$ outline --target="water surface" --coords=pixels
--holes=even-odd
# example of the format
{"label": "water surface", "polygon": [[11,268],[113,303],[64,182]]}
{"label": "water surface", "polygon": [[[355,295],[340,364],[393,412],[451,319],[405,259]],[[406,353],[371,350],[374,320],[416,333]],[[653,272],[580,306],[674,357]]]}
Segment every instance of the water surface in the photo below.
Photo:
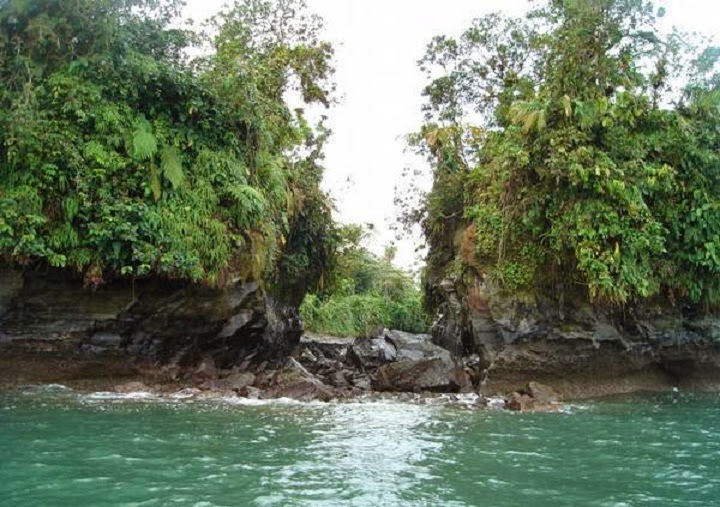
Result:
{"label": "water surface", "polygon": [[41,505],[64,506],[247,506],[466,506],[477,505],[500,506],[703,506],[720,505],[720,396],[683,394],[675,404],[669,395],[634,397],[571,406],[566,412],[554,414],[523,414],[388,402],[345,404],[301,404],[277,402],[259,405],[133,396],[126,398],[100,394],[84,395],[60,389],[44,389],[0,396],[0,504],[10,506]]}

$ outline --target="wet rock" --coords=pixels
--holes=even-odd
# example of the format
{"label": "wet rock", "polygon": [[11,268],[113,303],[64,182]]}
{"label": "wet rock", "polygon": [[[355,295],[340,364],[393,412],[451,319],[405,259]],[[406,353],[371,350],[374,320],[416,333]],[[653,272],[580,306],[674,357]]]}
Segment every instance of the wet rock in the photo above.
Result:
{"label": "wet rock", "polygon": [[511,393],[506,401],[506,408],[513,411],[530,412],[553,412],[562,409],[561,399],[561,395],[551,387],[535,382],[530,382],[525,390]]}
{"label": "wet rock", "polygon": [[262,390],[256,387],[250,386],[245,386],[237,391],[238,396],[250,399],[258,399],[262,398],[264,394]]}
{"label": "wet rock", "polygon": [[226,390],[226,384],[222,381],[215,379],[208,379],[202,381],[195,379],[194,381],[200,390],[205,391],[212,391],[216,392]]}
{"label": "wet rock", "polygon": [[241,373],[235,373],[228,376],[223,380],[226,385],[228,389],[238,391],[248,386],[252,386],[255,381],[256,377],[253,373],[247,372]]}
{"label": "wet rock", "polygon": [[512,392],[508,397],[505,403],[505,408],[512,411],[517,411],[522,412],[531,411],[534,409],[535,405],[533,398],[527,394],[522,393],[518,392]]}
{"label": "wet rock", "polygon": [[463,381],[459,377],[463,374],[452,363],[448,363],[439,357],[430,359],[407,360],[386,364],[377,369],[376,379],[373,385],[376,389],[384,391],[407,391],[434,390],[451,391],[459,389]]}
{"label": "wet rock", "polygon": [[192,387],[194,388],[184,388],[174,393],[174,396],[178,398],[187,398],[195,396],[201,393],[202,391],[198,388]]}
{"label": "wet rock", "polygon": [[495,396],[497,397],[484,398],[486,399],[486,405],[489,409],[493,409],[498,410],[507,408],[507,400],[504,398]]}
{"label": "wet rock", "polygon": [[146,392],[150,391],[147,385],[141,382],[134,381],[121,384],[114,386],[114,391],[118,393]]}
{"label": "wet rock", "polygon": [[551,387],[537,382],[530,381],[526,389],[528,393],[536,402],[545,403],[558,403],[562,401],[562,395]]}
{"label": "wet rock", "polygon": [[324,384],[316,377],[309,372],[294,358],[288,358],[284,368],[277,371],[271,380],[267,393],[269,397],[276,398],[285,397],[305,401],[317,400],[324,401],[328,401],[334,397],[332,389]]}

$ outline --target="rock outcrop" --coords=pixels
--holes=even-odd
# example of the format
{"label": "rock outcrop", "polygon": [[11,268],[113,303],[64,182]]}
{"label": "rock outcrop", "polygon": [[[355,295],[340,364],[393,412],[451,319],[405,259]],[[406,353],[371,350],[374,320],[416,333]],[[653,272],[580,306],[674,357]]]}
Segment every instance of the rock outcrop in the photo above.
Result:
{"label": "rock outcrop", "polygon": [[288,397],[302,400],[344,398],[376,391],[425,393],[460,391],[470,383],[461,363],[449,351],[433,343],[430,336],[384,330],[377,337],[352,339],[303,335],[301,322],[292,308],[277,305],[256,283],[237,283],[220,290],[187,283],[155,280],[110,282],[95,290],[84,289],[81,280],[64,271],[23,272],[0,269],[0,384],[20,384],[28,382],[67,382],[78,388],[85,383],[92,389],[133,390],[145,385],[154,390],[192,388],[253,397]]}
{"label": "rock outcrop", "polygon": [[440,299],[438,317],[432,330],[434,342],[461,355],[477,355],[474,370],[483,392],[489,394],[521,391],[530,380],[537,380],[555,387],[574,398],[647,390],[666,390],[673,386],[690,389],[720,390],[720,317],[690,308],[674,306],[668,301],[653,301],[641,306],[614,308],[593,306],[579,293],[575,297],[504,291],[486,282],[482,275],[470,272],[456,280],[445,279],[436,285],[435,293]]}
{"label": "rock outcrop", "polygon": [[414,392],[428,391],[447,392],[455,392],[467,385],[468,381],[459,362],[445,349],[433,344],[429,335],[420,335],[391,330],[384,330],[377,336],[371,338],[365,337],[358,338],[345,346],[345,350],[335,352],[330,360],[327,353],[315,354],[320,357],[319,362],[333,365],[330,372],[319,371],[331,384],[341,387],[356,388],[363,391],[371,389],[379,391]]}
{"label": "rock outcrop", "polygon": [[[166,281],[111,282],[93,291],[83,288],[82,281],[66,272],[58,271],[21,273],[4,267],[0,272],[0,343],[5,381],[21,382],[28,372],[15,371],[11,363],[20,356],[38,362],[45,361],[58,381],[65,376],[79,378],[102,374],[120,376],[137,374],[145,364],[166,373],[172,378],[189,374],[198,382],[217,378],[217,369],[229,368],[244,362],[282,361],[299,342],[302,332],[302,325],[294,309],[280,306],[272,301],[256,283],[236,283],[224,289],[216,289],[185,283]],[[63,369],[60,365],[69,363],[75,366]]]}

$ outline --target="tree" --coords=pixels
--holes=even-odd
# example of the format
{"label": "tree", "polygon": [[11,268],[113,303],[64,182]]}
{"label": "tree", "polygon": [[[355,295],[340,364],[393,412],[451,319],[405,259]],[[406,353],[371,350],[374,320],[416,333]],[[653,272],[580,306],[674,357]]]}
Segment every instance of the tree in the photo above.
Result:
{"label": "tree", "polygon": [[[301,285],[316,284],[327,264],[324,229],[331,223],[329,200],[319,188],[324,128],[310,126],[299,109],[293,110],[285,99],[285,92],[297,87],[305,103],[326,106],[331,102],[332,48],[319,39],[320,20],[306,15],[304,1],[260,0],[240,3],[216,17],[208,35],[177,28],[180,3],[174,0],[22,0],[0,3],[0,250],[11,262],[70,268],[83,274],[88,285],[98,285],[107,277],[163,276],[220,285],[236,279],[272,280],[296,255],[318,256],[317,269]],[[188,57],[188,48],[203,42],[209,54],[193,60]]]}
{"label": "tree", "polygon": [[[464,265],[484,273],[511,290],[585,287],[590,298],[598,302],[625,303],[661,294],[716,303],[720,297],[716,251],[720,244],[719,188],[716,174],[720,161],[717,150],[720,95],[717,76],[717,49],[695,52],[689,38],[679,33],[661,34],[655,21],[665,13],[644,0],[551,0],[531,12],[524,20],[506,19],[496,15],[478,20],[458,39],[436,37],[421,64],[436,76],[426,90],[426,122],[413,142],[433,163],[435,184],[426,204],[425,228],[431,247],[428,269],[436,274],[449,270],[454,258],[460,259],[453,237],[458,228],[466,227]],[[675,86],[690,68],[684,91]]]}
{"label": "tree", "polygon": [[307,328],[312,331],[341,335],[357,336],[376,332],[378,327],[385,327],[413,332],[425,332],[428,324],[423,307],[421,292],[412,277],[406,272],[391,265],[395,249],[394,244],[385,248],[385,257],[379,258],[362,246],[369,236],[366,228],[356,224],[339,227],[337,249],[334,257],[335,261],[324,290],[306,297],[300,309]]}

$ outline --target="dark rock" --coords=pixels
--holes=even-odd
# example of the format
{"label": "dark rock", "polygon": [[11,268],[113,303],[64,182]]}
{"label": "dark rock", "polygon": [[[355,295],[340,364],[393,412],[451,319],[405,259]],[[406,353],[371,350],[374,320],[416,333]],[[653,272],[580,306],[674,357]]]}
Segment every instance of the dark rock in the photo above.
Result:
{"label": "dark rock", "polygon": [[300,360],[304,362],[315,363],[319,360],[318,359],[316,355],[312,353],[313,352],[306,348],[304,348],[300,356]]}
{"label": "dark rock", "polygon": [[530,380],[537,380],[574,398],[590,397],[643,390],[665,390],[675,385],[689,389],[719,389],[720,382],[720,313],[686,304],[679,304],[660,298],[619,308],[592,304],[584,291],[566,287],[540,292],[508,291],[487,281],[481,270],[470,267],[462,279],[429,279],[439,313],[432,329],[433,342],[450,350],[455,357],[472,356],[464,363],[471,382],[487,393],[521,391]]}
{"label": "dark rock", "polygon": [[152,279],[133,282],[125,280],[111,280],[95,290],[85,289],[81,278],[68,271],[57,270],[20,272],[7,268],[0,268],[0,343],[15,343],[21,346],[39,341],[51,344],[55,351],[71,349],[70,345],[87,354],[100,354],[121,351],[133,356],[148,356],[163,364],[175,361],[184,368],[197,363],[198,358],[211,356],[222,368],[238,364],[251,357],[258,362],[265,358],[283,358],[298,344],[302,333],[301,322],[294,310],[277,303],[267,296],[257,283],[238,283],[222,289],[214,289],[193,284]]}
{"label": "dark rock", "polygon": [[269,397],[276,398],[286,397],[303,401],[317,400],[324,401],[328,401],[334,397],[332,389],[324,384],[316,377],[309,372],[299,363],[293,358],[288,358],[285,366],[274,374],[271,380],[267,393]]}
{"label": "dark rock", "polygon": [[431,335],[421,335],[402,332],[385,330],[377,340],[384,339],[386,343],[391,344],[395,351],[395,360],[382,365],[378,368],[373,386],[377,389],[391,391],[420,391],[425,390],[448,391],[455,391],[469,382],[466,376],[447,350],[431,342]]}
{"label": "dark rock", "polygon": [[432,343],[430,335],[420,334],[414,334],[393,330],[391,331],[385,330],[384,335],[385,341],[393,345],[396,351],[395,356],[396,360],[401,361],[407,360],[414,361],[423,359],[436,358],[448,363],[454,363],[448,350]]}
{"label": "dark rock", "polygon": [[100,346],[108,348],[119,348],[122,342],[122,338],[119,334],[115,333],[101,332],[97,332],[92,335],[89,340],[89,343],[93,345]]}
{"label": "dark rock", "polygon": [[336,388],[340,388],[347,387],[349,384],[343,371],[336,371],[328,375],[328,383]]}
{"label": "dark rock", "polygon": [[226,384],[228,389],[238,391],[248,386],[252,386],[255,381],[256,377],[254,374],[247,372],[242,373],[235,373],[230,375],[223,379],[224,383]]}
{"label": "dark rock", "polygon": [[204,358],[199,364],[196,368],[193,377],[199,381],[211,379],[213,380],[218,378],[218,370],[216,366],[215,361],[211,358]]}
{"label": "dark rock", "polygon": [[397,359],[396,347],[383,336],[374,338],[360,337],[355,340],[348,350],[348,357],[357,367],[364,368],[376,368],[381,365]]}
{"label": "dark rock", "polygon": [[377,371],[376,381],[373,385],[376,389],[384,391],[406,391],[435,390],[450,391],[459,389],[463,382],[459,375],[456,367],[440,358],[405,360],[387,364],[380,367]]}

